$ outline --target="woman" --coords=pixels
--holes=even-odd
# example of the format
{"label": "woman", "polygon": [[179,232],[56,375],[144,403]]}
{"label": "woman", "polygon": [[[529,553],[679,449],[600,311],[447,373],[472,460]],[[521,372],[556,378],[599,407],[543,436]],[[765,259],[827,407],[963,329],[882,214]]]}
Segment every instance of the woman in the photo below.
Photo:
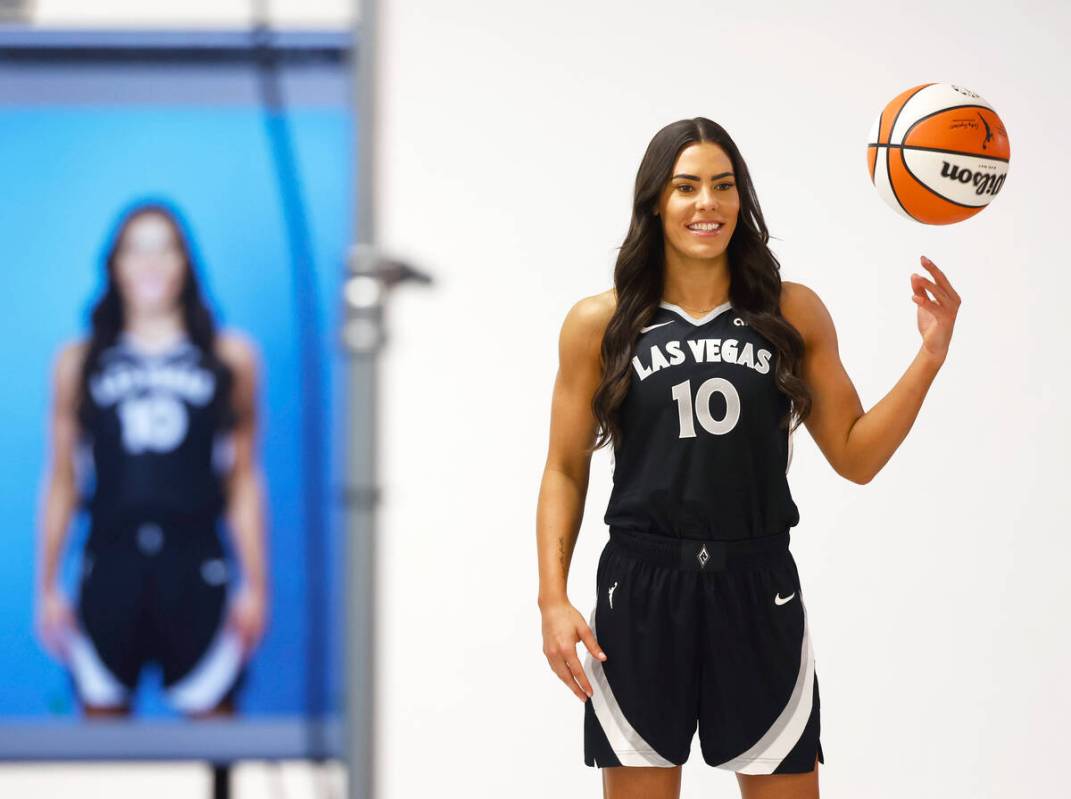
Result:
{"label": "woman", "polygon": [[[794,429],[804,422],[835,472],[863,485],[876,475],[904,439],[947,352],[960,299],[942,272],[925,257],[921,262],[935,280],[911,275],[922,345],[910,367],[885,398],[866,414],[839,359],[833,322],[816,293],[800,283],[782,282],[747,166],[726,130],[706,118],[670,124],[653,137],[638,171],[630,229],[616,262],[613,289],[577,302],[563,321],[552,409],[550,447],[539,498],[537,529],[544,652],[551,668],[585,705],[585,764],[601,767],[606,797],[679,797],[680,773],[697,726],[706,763],[736,772],[744,799],[817,797],[821,752],[818,686],[799,577],[789,547],[789,529],[800,520],[787,483]],[[566,597],[567,573],[582,515],[592,450],[612,442],[614,484],[604,520],[611,530],[596,572],[597,601],[588,623]],[[589,652],[582,666],[575,649],[581,640]]]}
{"label": "woman", "polygon": [[[44,646],[68,666],[81,707],[88,716],[128,714],[141,668],[150,661],[159,663],[170,701],[181,712],[194,717],[233,713],[246,659],[258,643],[265,625],[268,594],[262,488],[256,459],[258,358],[249,340],[234,332],[219,332],[202,298],[191,248],[178,214],[163,203],[138,203],[121,216],[105,256],[106,289],[93,309],[89,337],[65,346],[56,359],[51,424],[51,455],[41,516],[36,625]],[[83,502],[91,514],[75,610],[57,584],[57,571],[71,517]],[[234,581],[217,529],[223,515],[233,538],[243,581]]]}

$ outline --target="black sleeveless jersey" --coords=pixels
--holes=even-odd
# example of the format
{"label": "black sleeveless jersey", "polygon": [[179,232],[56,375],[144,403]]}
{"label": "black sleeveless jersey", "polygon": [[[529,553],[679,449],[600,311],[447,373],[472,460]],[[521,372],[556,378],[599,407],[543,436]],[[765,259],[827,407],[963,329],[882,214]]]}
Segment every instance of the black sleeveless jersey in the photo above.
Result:
{"label": "black sleeveless jersey", "polygon": [[732,540],[777,534],[798,523],[799,515],[787,482],[792,443],[786,428],[778,425],[790,408],[790,398],[777,388],[774,380],[775,348],[726,302],[696,320],[676,305],[662,301],[636,341],[631,364],[631,384],[618,414],[623,435],[613,451],[613,487],[604,519],[605,524],[680,538]]}
{"label": "black sleeveless jersey", "polygon": [[152,354],[142,351],[125,335],[100,354],[88,377],[87,415],[81,452],[84,469],[83,501],[95,520],[206,518],[220,513],[224,505],[223,475],[233,462],[232,443],[219,419],[216,396],[222,382],[219,367],[206,359],[204,352],[187,338],[163,352]]}

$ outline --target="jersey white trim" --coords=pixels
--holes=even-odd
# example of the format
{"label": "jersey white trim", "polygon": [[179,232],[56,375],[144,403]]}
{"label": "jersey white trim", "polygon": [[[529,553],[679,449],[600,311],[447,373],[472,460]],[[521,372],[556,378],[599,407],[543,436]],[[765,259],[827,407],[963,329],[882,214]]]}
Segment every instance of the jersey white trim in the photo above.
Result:
{"label": "jersey white trim", "polygon": [[796,419],[793,415],[789,421],[787,437],[787,450],[788,448],[785,473],[787,474],[792,461],[793,451],[793,442],[794,432],[792,428],[792,422]]}
{"label": "jersey white trim", "polygon": [[691,316],[679,306],[662,300],[660,306],[676,313],[691,324],[697,326],[705,324],[732,307],[731,302],[728,301],[716,307],[700,318],[695,318]]}

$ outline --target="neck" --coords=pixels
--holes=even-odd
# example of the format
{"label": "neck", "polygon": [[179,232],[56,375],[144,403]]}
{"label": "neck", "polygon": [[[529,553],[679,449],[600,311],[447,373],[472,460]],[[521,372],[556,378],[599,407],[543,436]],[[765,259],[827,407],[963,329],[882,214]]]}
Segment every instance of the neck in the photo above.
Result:
{"label": "neck", "polygon": [[127,335],[150,346],[171,342],[184,336],[186,331],[181,311],[177,309],[162,312],[127,309],[124,331]]}
{"label": "neck", "polygon": [[690,258],[667,246],[665,262],[663,288],[663,300],[687,310],[707,311],[728,301],[730,282],[727,251],[713,258]]}

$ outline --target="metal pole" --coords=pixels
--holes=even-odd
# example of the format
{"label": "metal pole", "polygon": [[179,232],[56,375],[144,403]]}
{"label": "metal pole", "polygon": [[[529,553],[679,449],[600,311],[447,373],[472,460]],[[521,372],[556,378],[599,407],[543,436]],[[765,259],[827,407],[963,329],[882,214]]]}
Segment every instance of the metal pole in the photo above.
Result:
{"label": "metal pole", "polygon": [[[351,277],[346,282],[343,346],[351,353],[346,378],[348,416],[345,494],[346,566],[345,584],[346,612],[345,678],[347,791],[348,799],[375,799],[374,751],[375,698],[375,512],[378,499],[376,480],[377,450],[376,436],[378,368],[377,352],[381,344],[382,318],[381,294],[360,293],[374,267],[358,258],[350,260]],[[359,0],[355,33],[355,73],[354,77],[357,144],[355,192],[357,252],[364,252],[359,245],[372,245],[375,240],[374,211],[374,170],[375,60],[377,37],[377,0]]]}
{"label": "metal pole", "polygon": [[404,282],[431,284],[430,276],[401,261],[385,256],[375,245],[375,138],[373,132],[376,110],[376,45],[378,41],[377,0],[362,0],[356,45],[357,171],[357,242],[348,261],[349,273],[344,285],[344,317],[341,341],[349,356],[346,385],[348,406],[346,482],[344,495],[347,542],[346,571],[346,752],[349,799],[376,799],[377,789],[375,768],[376,684],[374,667],[376,599],[376,511],[381,497],[378,482],[378,358],[387,340],[385,329],[385,303],[392,288]]}

